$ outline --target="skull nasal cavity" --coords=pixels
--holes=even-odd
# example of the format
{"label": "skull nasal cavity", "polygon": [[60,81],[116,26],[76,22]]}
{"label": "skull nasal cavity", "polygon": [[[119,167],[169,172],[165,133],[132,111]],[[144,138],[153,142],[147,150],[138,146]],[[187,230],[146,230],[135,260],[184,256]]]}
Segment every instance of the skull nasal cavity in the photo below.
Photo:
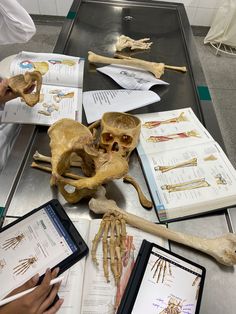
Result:
{"label": "skull nasal cavity", "polygon": [[117,142],[114,142],[112,146],[112,151],[119,151],[119,146]]}

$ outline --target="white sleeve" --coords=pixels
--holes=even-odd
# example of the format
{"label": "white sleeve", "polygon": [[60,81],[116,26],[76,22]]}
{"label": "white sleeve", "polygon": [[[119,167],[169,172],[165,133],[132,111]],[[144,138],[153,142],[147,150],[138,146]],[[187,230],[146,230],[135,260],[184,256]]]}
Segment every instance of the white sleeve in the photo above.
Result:
{"label": "white sleeve", "polygon": [[0,45],[7,44],[18,43],[22,43],[26,42],[34,35],[36,31],[34,23],[30,16],[24,8],[15,0],[0,0]]}

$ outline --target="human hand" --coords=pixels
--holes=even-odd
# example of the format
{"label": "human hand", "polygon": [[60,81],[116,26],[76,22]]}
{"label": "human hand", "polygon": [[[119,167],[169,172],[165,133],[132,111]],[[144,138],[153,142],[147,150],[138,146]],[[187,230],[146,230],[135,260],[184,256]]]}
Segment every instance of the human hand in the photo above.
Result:
{"label": "human hand", "polygon": [[[59,299],[55,304],[48,309],[53,302],[56,296],[60,286],[60,283],[50,286],[50,281],[55,278],[56,278],[59,271],[59,267],[53,270],[54,271],[47,270],[44,278],[40,285],[39,285],[31,292],[20,298],[5,305],[0,308],[0,314],[53,314],[57,312],[63,303],[63,299]],[[9,296],[23,291],[31,288],[36,286],[40,276],[36,275],[31,279],[21,286],[13,290]]]}
{"label": "human hand", "polygon": [[12,92],[8,85],[8,81],[5,79],[0,82],[0,103],[4,103],[8,101],[17,97],[19,96],[16,93]]}

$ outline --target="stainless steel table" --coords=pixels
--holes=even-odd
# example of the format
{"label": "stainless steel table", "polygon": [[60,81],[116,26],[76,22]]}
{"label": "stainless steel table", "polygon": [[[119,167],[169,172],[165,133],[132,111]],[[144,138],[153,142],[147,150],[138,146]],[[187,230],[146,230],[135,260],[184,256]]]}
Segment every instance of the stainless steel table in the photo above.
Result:
{"label": "stainless steel table", "polygon": [[[154,43],[150,52],[145,52],[134,55],[139,58],[175,65],[186,65],[189,71],[185,74],[168,71],[164,74],[163,79],[169,82],[170,86],[155,87],[151,88],[161,96],[161,102],[130,112],[141,113],[177,109],[191,106],[194,111],[216,140],[224,147],[221,135],[203,73],[195,47],[194,40],[183,4],[153,1],[90,1],[74,1],[55,47],[55,52],[87,58],[87,51],[91,50],[99,54],[112,56],[117,36],[123,34],[135,38],[150,37]],[[8,216],[19,216],[53,198],[58,198],[71,217],[84,217],[92,219],[94,215],[89,212],[86,200],[75,205],[70,205],[58,194],[56,190],[49,187],[49,174],[30,168],[33,153],[37,150],[44,154],[49,154],[49,141],[45,127],[22,126],[18,139],[5,168],[0,176],[0,205]],[[171,243],[172,250],[205,266],[207,270],[206,281],[201,308],[201,314],[209,314],[234,313],[236,304],[234,293],[236,286],[236,276],[233,268],[223,267],[207,256],[193,250]],[[234,209],[227,209],[212,215],[176,222],[169,224],[169,228],[202,236],[213,237],[234,229],[236,225],[236,215]],[[143,209],[139,204],[136,192],[132,186],[126,185],[120,180],[107,184],[107,190],[108,196],[116,201],[121,208],[157,223],[156,212]],[[84,90],[109,89],[115,89],[119,86],[107,77],[97,72],[86,61],[84,77]],[[133,153],[130,162],[130,174],[137,178],[145,193],[149,194],[136,153]],[[87,122],[83,115],[84,124]]]}

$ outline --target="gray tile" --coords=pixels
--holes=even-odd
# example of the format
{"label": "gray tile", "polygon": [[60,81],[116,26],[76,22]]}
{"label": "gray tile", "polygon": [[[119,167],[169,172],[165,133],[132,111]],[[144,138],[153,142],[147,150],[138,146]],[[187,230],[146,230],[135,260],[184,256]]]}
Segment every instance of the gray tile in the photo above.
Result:
{"label": "gray tile", "polygon": [[32,39],[27,43],[23,44],[3,45],[0,48],[0,60],[1,60],[10,55],[15,54],[23,50],[25,51],[42,52],[52,52],[56,43],[59,34],[61,30],[61,26],[43,25],[36,25],[36,29],[37,29],[36,33]]}
{"label": "gray tile", "polygon": [[236,57],[223,54],[219,55],[215,55],[216,50],[209,45],[204,45],[203,41],[205,37],[200,37],[196,36],[195,39],[197,49],[203,68],[205,74],[208,87],[216,88],[231,89],[236,89]]}
{"label": "gray tile", "polygon": [[[233,164],[236,168],[236,90],[224,89],[210,89],[210,91],[217,118],[223,138],[229,159]],[[214,138],[214,134],[213,135]]]}

